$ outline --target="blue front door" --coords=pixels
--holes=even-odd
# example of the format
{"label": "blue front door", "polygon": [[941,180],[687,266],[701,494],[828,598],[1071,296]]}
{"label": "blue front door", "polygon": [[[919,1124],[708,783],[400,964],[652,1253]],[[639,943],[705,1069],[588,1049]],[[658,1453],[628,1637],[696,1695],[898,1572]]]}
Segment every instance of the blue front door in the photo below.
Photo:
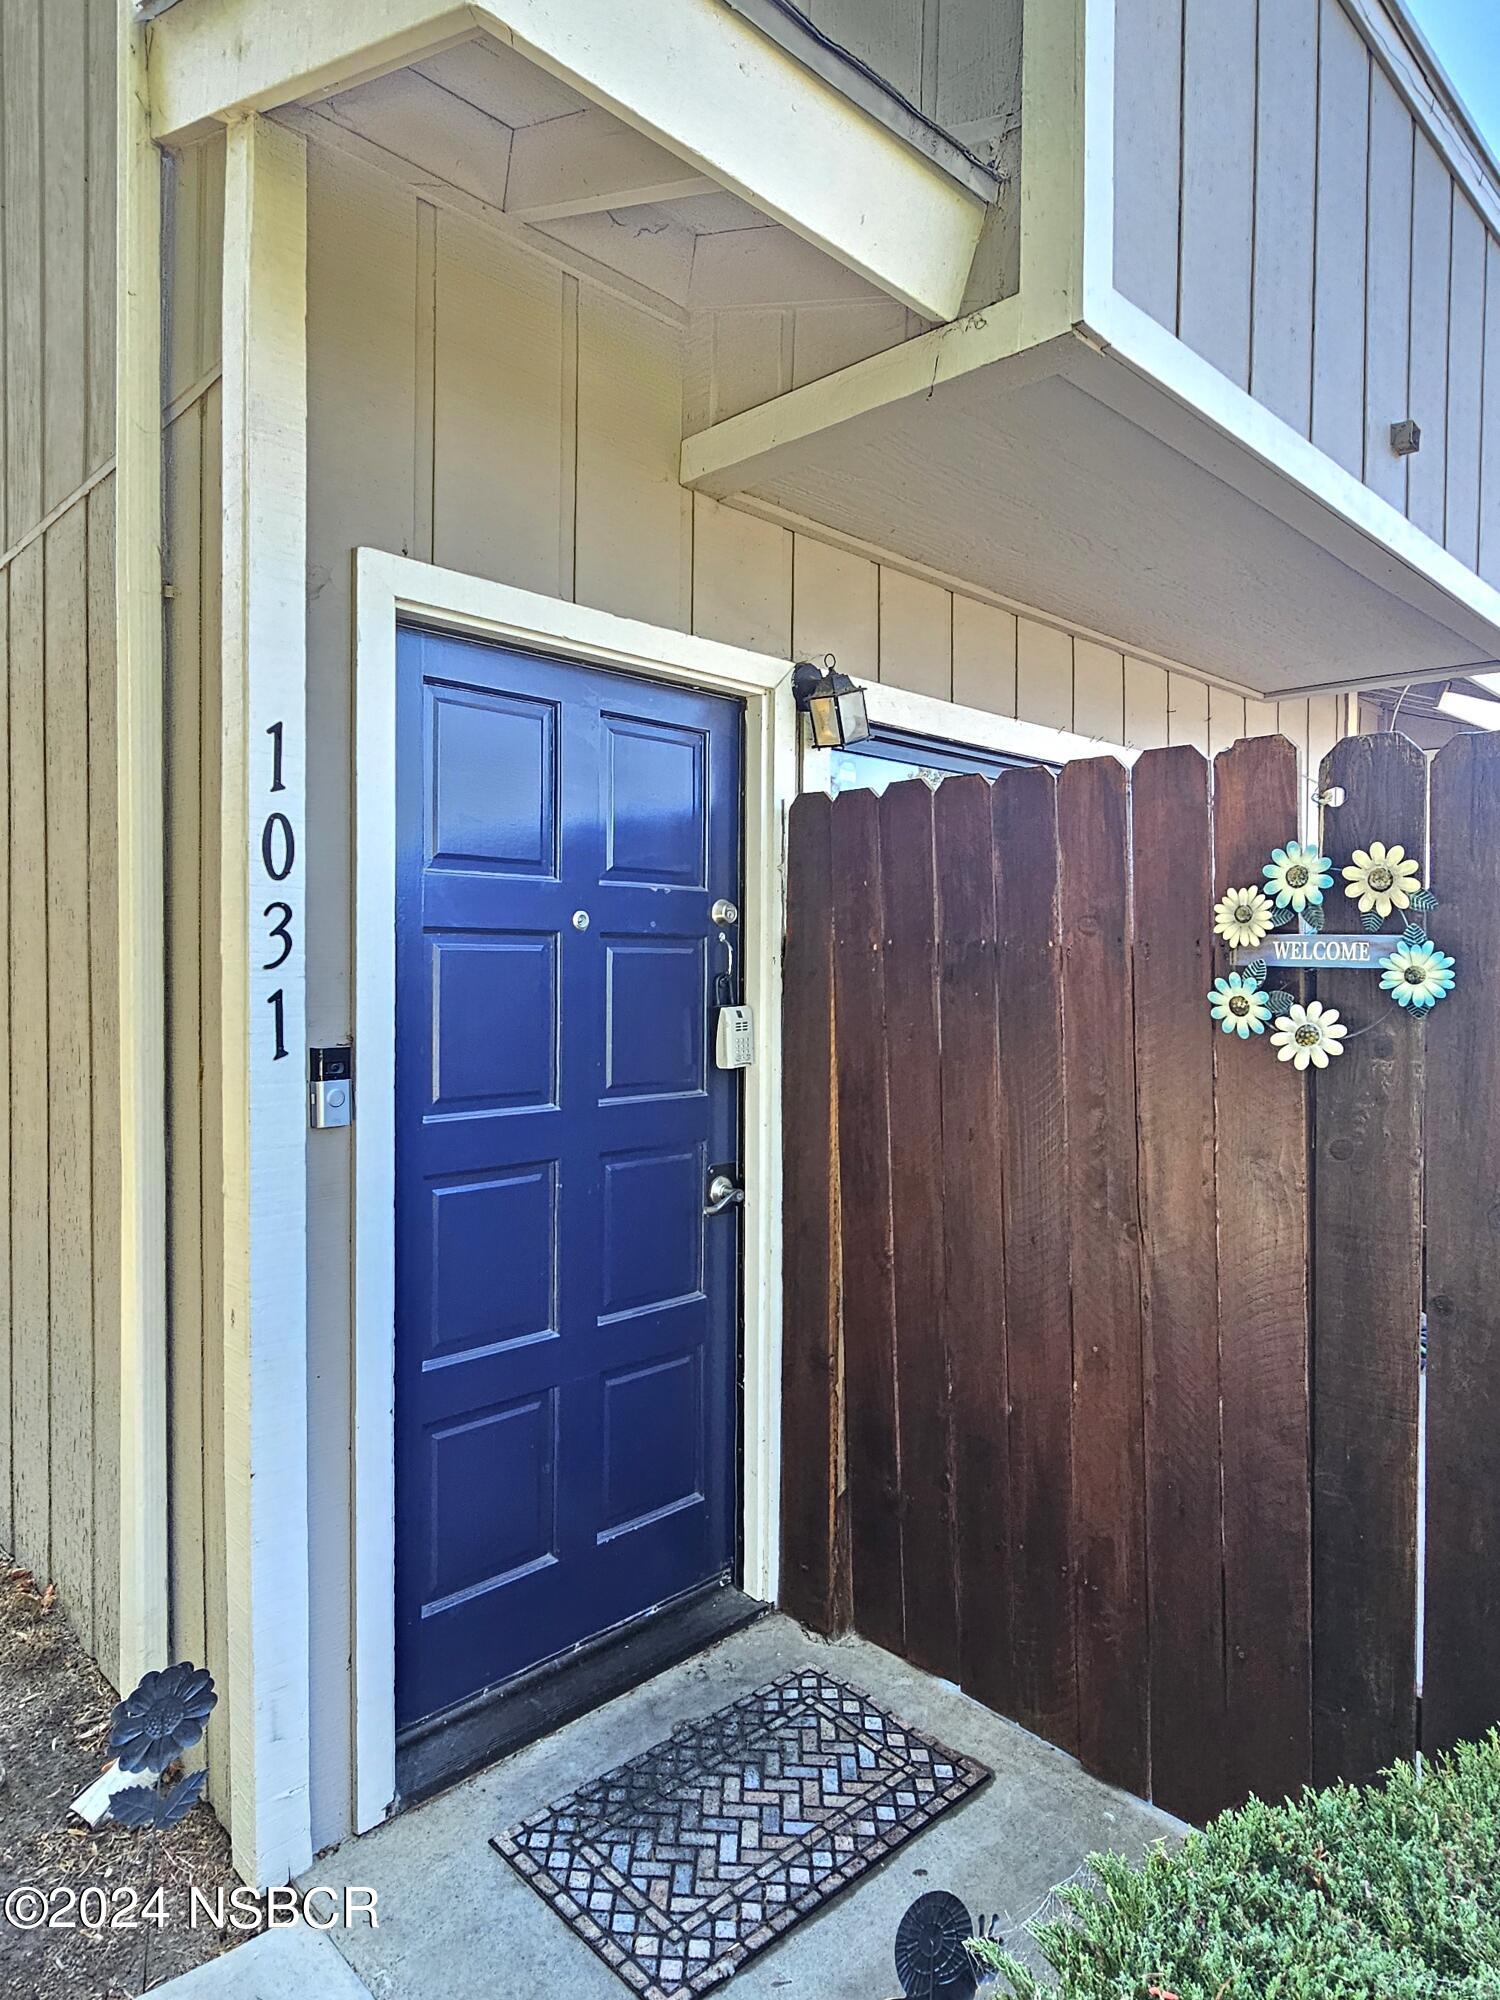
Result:
{"label": "blue front door", "polygon": [[739,1210],[704,1214],[710,1172],[738,1161],[739,1079],[714,1067],[711,1010],[723,948],[711,905],[740,899],[741,707],[728,700],[427,632],[399,634],[396,1092],[398,1722],[413,1723],[730,1572],[734,1549]]}

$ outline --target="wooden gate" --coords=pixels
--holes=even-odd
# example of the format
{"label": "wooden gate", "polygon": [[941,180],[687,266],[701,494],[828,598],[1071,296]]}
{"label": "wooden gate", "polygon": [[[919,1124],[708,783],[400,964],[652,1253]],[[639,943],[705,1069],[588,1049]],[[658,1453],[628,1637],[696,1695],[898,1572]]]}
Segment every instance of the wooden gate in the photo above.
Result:
{"label": "wooden gate", "polygon": [[[782,1604],[817,1630],[855,1629],[1079,1755],[1088,1769],[1193,1820],[1253,1793],[1273,1797],[1484,1731],[1500,1713],[1500,938],[1500,738],[1457,738],[1429,768],[1413,744],[1391,733],[1342,741],[1323,764],[1324,848],[1336,864],[1330,927],[1350,929],[1338,868],[1373,838],[1430,856],[1435,938],[1457,958],[1457,989],[1423,1019],[1392,1009],[1372,974],[1321,973],[1318,986],[1351,1029],[1342,1058],[1305,1076],[1212,1025],[1204,996],[1228,959],[1211,930],[1215,897],[1248,882],[1300,824],[1296,752],[1283,738],[1243,740],[1209,766],[1194,748],[1038,769],[799,800],[791,813],[785,1003],[785,1322]],[[1420,1338],[1428,1316],[1424,1658],[1417,1664]]]}

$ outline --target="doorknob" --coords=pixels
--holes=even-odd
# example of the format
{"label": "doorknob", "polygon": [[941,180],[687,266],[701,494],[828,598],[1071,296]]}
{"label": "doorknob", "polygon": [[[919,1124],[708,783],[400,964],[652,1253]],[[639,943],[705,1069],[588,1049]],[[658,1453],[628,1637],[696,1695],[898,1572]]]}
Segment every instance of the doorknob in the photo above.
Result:
{"label": "doorknob", "polygon": [[744,1204],[744,1192],[731,1173],[723,1170],[716,1170],[711,1174],[708,1184],[704,1211],[705,1215],[717,1214],[732,1206]]}

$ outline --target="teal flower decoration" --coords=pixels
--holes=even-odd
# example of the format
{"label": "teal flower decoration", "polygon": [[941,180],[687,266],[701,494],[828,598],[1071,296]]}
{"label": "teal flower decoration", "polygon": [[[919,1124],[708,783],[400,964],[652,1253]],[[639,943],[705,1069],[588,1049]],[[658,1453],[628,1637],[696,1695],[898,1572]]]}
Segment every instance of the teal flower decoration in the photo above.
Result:
{"label": "teal flower decoration", "polygon": [[1304,845],[1294,840],[1273,850],[1271,861],[1262,870],[1267,886],[1267,893],[1272,896],[1278,908],[1290,908],[1299,915],[1309,906],[1321,906],[1324,891],[1333,885],[1332,862],[1314,845]]}
{"label": "teal flower decoration", "polygon": [[1404,1008],[1428,1009],[1445,997],[1455,984],[1454,959],[1428,942],[1413,944],[1402,943],[1382,961],[1381,985]]}
{"label": "teal flower decoration", "polygon": [[1264,1033],[1271,1016],[1270,999],[1252,978],[1238,973],[1232,973],[1226,977],[1215,978],[1213,990],[1207,995],[1212,1017],[1224,1034],[1238,1034],[1241,1039]]}

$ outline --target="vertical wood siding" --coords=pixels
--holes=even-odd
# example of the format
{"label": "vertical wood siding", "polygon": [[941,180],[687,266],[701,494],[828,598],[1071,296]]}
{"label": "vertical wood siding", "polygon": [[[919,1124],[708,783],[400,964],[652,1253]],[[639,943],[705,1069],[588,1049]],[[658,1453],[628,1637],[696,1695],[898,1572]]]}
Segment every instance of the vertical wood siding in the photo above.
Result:
{"label": "vertical wood siding", "polygon": [[0,1178],[6,1183],[0,1239],[0,1541],[42,1580],[52,1580],[83,1643],[113,1676],[118,1652],[118,1372],[119,1214],[113,568],[114,8],[110,0],[12,0],[0,17],[0,209],[5,217],[0,279],[0,659],[5,665],[0,747],[6,850],[0,873],[6,955],[0,978]]}
{"label": "vertical wood siding", "polygon": [[[1114,278],[1118,289],[1488,581],[1500,580],[1500,370],[1484,367],[1500,311],[1500,238],[1459,184],[1341,0],[1117,0]],[[1391,452],[1391,426],[1410,417],[1422,428],[1421,450],[1407,459]]]}
{"label": "vertical wood siding", "polygon": [[[702,391],[698,340],[481,232],[333,148],[309,147],[309,729],[321,777],[308,796],[308,1039],[335,1042],[352,1031],[351,552],[375,546],[776,655],[834,652],[851,672],[992,711],[1140,744],[1239,736],[1248,725],[1246,701],[1036,618],[950,592],[927,578],[684,492],[676,477],[685,414]],[[173,1368],[188,1392],[173,1414],[175,1637],[199,1644],[222,1683],[224,1654],[220,1261],[210,1201],[218,1142],[198,1079],[216,1074],[217,603],[217,398],[220,148],[207,144],[173,163],[168,389],[188,402],[171,427],[168,498],[173,590],[168,627],[173,724],[168,818],[172,876],[172,1127],[183,1170],[174,1176]],[[350,1146],[330,1133],[309,1149],[309,1415],[311,1434],[313,1837],[320,1847],[348,1831],[350,1790]],[[1337,705],[1256,704],[1255,727],[1288,730],[1308,754],[1317,708],[1332,742]],[[890,1379],[846,1383],[850,1424],[894,1422],[894,1350]],[[213,1796],[227,1797],[222,1703],[208,1742]],[[1043,1712],[1054,1699],[1042,1664],[1028,1698]],[[899,1637],[903,1605],[884,1607]]]}

